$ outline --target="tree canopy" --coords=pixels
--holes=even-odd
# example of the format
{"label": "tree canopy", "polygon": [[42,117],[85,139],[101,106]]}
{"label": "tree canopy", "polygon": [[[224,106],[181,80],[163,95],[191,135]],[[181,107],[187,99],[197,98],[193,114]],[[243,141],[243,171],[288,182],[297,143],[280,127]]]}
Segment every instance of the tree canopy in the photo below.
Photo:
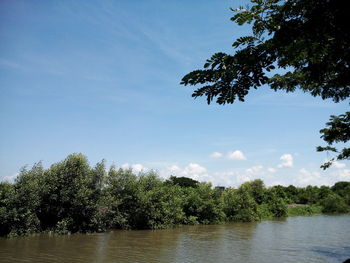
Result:
{"label": "tree canopy", "polygon": [[[238,38],[233,42],[234,54],[217,53],[207,60],[203,69],[192,71],[183,77],[181,84],[186,85],[202,85],[191,94],[194,98],[202,96],[206,97],[209,105],[214,99],[219,104],[233,103],[237,100],[242,102],[251,89],[256,89],[267,84],[271,89],[292,92],[298,89],[315,96],[319,96],[323,99],[330,99],[337,103],[346,100],[350,97],[350,32],[347,27],[347,14],[346,1],[340,0],[251,0],[251,6],[232,9],[235,13],[231,20],[239,25],[250,24],[252,29],[252,34]],[[344,148],[339,151],[330,145],[340,142],[344,143],[348,142],[350,137],[349,126],[350,112],[338,116],[332,116],[326,128],[321,130],[322,137],[329,146],[316,148],[320,151],[329,151],[338,152],[337,156],[321,167],[328,168],[335,159],[341,160],[350,158],[350,148]]]}

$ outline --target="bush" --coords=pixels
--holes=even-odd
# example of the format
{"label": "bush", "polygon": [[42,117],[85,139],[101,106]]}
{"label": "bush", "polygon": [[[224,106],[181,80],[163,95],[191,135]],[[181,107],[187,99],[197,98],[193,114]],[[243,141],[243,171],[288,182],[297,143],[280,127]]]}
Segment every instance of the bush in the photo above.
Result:
{"label": "bush", "polygon": [[258,206],[258,212],[260,220],[264,220],[273,218],[274,216],[270,209],[268,204],[264,203],[266,204],[262,204]]}
{"label": "bush", "polygon": [[320,204],[324,207],[323,208],[322,212],[325,213],[342,213],[349,212],[349,207],[345,202],[339,195],[335,194],[329,194],[325,199],[321,200]]}
{"label": "bush", "polygon": [[198,223],[205,224],[211,224],[218,223],[222,222],[225,217],[223,210],[222,212],[221,202],[216,193],[214,189],[211,188],[211,184],[205,183],[200,183],[197,188],[188,188],[190,187],[183,188],[184,197],[183,210],[187,218],[184,222],[192,222],[194,218]]}
{"label": "bush", "polygon": [[283,217],[287,216],[287,207],[285,202],[282,198],[278,197],[276,197],[268,203],[269,210],[270,210],[274,217]]}
{"label": "bush", "polygon": [[223,197],[223,209],[229,221],[234,221],[247,222],[256,221],[260,219],[258,210],[258,206],[254,199],[250,194],[249,190],[244,186],[236,190],[232,189],[228,189],[224,192]]}
{"label": "bush", "polygon": [[287,209],[287,215],[290,216],[308,216],[322,213],[322,211],[323,207],[318,205],[301,205],[297,206],[289,206]]}

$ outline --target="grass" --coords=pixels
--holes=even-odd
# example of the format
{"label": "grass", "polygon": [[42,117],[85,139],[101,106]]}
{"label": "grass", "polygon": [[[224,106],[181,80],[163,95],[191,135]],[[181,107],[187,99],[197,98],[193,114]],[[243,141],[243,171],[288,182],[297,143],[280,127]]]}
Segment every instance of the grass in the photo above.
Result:
{"label": "grass", "polygon": [[308,216],[322,213],[322,206],[316,205],[304,205],[302,206],[288,206],[287,209],[287,215],[290,216]]}

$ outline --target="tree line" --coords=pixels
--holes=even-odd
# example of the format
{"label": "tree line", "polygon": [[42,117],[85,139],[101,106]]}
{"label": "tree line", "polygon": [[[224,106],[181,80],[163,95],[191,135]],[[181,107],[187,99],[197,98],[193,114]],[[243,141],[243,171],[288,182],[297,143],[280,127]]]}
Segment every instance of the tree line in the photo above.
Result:
{"label": "tree line", "polygon": [[17,236],[43,232],[52,232],[62,234],[81,232],[101,232],[110,229],[155,229],[166,228],[183,224],[214,224],[230,221],[250,222],[269,218],[320,213],[332,213],[349,212],[350,200],[350,182],[339,182],[331,187],[326,186],[299,188],[291,185],[287,187],[282,186],[266,187],[261,179],[243,183],[238,189],[232,188],[214,187],[209,183],[199,182],[189,178],[172,176],[166,180],[161,179],[154,171],[136,174],[130,169],[119,169],[114,166],[107,170],[104,160],[91,167],[87,159],[83,154],[71,154],[63,161],[53,164],[49,169],[44,169],[41,163],[37,163],[30,169],[22,168],[14,183],[0,182],[0,236]]}

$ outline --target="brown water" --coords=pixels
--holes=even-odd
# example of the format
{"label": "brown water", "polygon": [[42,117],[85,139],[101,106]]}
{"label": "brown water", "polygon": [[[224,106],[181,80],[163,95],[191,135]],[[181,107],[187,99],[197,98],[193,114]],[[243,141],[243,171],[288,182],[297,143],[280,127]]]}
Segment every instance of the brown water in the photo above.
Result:
{"label": "brown water", "polygon": [[200,263],[211,262],[223,263],[236,262],[341,262],[350,257],[350,214],[334,216],[292,217],[283,220],[265,221],[258,223],[235,223],[207,226],[185,226],[174,229],[151,231],[115,231],[106,233],[87,235],[53,236],[43,235],[25,238],[0,239],[0,262],[97,262],[135,263],[140,262],[196,262]]}

